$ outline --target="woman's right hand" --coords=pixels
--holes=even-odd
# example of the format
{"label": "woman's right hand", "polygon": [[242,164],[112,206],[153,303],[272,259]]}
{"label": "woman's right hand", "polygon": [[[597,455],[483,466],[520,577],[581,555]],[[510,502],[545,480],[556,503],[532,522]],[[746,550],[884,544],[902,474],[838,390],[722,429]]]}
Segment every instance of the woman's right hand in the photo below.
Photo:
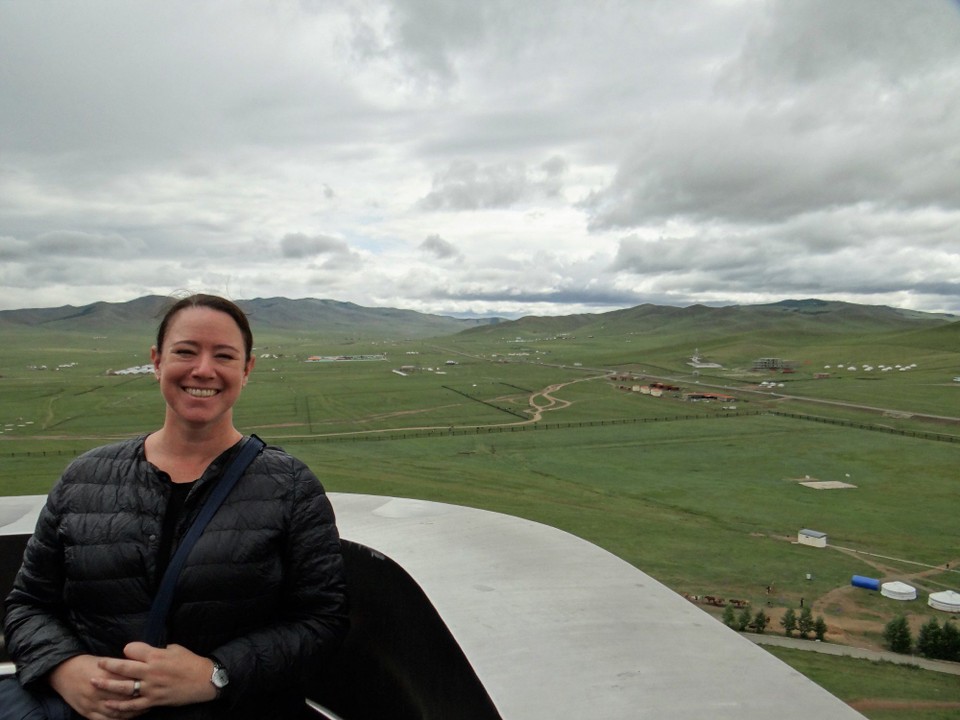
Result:
{"label": "woman's right hand", "polygon": [[107,701],[130,698],[98,687],[91,681],[95,678],[127,679],[104,670],[98,664],[101,658],[91,655],[81,655],[70,658],[59,665],[49,674],[49,684],[75,711],[88,720],[115,720],[119,718],[132,718],[141,714],[146,710],[130,711],[120,713],[106,706]]}

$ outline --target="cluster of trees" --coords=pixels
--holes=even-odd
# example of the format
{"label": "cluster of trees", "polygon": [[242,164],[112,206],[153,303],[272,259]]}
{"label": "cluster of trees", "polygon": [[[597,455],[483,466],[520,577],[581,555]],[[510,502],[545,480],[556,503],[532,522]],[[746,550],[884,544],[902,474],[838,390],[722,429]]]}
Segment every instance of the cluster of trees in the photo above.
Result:
{"label": "cluster of trees", "polygon": [[799,617],[793,608],[789,608],[779,622],[784,629],[786,637],[792,637],[795,631],[802,638],[807,640],[812,632],[816,640],[823,641],[827,630],[827,626],[822,616],[813,617],[811,607],[802,607]]}
{"label": "cluster of trees", "polygon": [[[810,607],[804,607],[798,615],[794,609],[788,609],[780,621],[787,637],[793,637],[795,632],[802,638],[808,639],[812,633],[817,640],[823,640],[827,630],[827,626],[822,616],[814,618]],[[753,616],[748,608],[744,608],[738,615],[732,606],[727,606],[723,614],[722,620],[729,627],[741,632],[750,631],[763,634],[772,619],[761,609]]]}
{"label": "cluster of trees", "polygon": [[749,630],[760,634],[764,633],[770,622],[770,618],[761,609],[755,615],[751,614],[750,608],[744,607],[738,615],[732,605],[727,605],[722,616],[722,621],[729,627],[741,632]]}
{"label": "cluster of trees", "polygon": [[935,617],[931,619],[921,627],[915,642],[905,616],[899,616],[886,624],[883,637],[887,646],[891,651],[908,655],[915,650],[917,654],[928,658],[955,661],[960,661],[960,631],[951,618],[941,626]]}

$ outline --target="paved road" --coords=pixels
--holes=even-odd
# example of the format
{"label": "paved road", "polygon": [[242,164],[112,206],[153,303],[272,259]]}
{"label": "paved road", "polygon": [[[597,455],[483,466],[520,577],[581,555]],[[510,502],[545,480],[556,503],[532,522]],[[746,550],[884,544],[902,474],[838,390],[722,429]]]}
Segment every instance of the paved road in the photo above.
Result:
{"label": "paved road", "polygon": [[886,651],[870,650],[831,643],[819,642],[773,635],[750,633],[740,633],[746,638],[759,645],[768,645],[793,648],[833,655],[861,658],[876,661],[886,661],[901,664],[914,665],[924,669],[939,672],[960,675],[960,663],[928,659]]}

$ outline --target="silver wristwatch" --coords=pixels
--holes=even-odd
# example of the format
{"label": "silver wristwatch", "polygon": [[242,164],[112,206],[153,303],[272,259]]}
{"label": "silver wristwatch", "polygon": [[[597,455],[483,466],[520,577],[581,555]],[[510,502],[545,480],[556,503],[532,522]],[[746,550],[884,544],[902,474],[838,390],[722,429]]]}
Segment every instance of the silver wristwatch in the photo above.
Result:
{"label": "silver wristwatch", "polygon": [[220,662],[215,659],[211,658],[213,663],[213,670],[210,681],[216,690],[216,697],[219,698],[229,681],[228,674],[225,667]]}

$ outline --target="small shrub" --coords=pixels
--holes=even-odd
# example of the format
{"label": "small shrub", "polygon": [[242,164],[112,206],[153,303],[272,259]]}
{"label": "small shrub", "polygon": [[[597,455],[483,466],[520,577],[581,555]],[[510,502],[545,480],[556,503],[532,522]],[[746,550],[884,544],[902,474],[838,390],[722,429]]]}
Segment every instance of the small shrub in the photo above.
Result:
{"label": "small shrub", "polygon": [[815,622],[814,621],[811,608],[807,606],[803,608],[799,617],[797,625],[799,633],[802,638],[807,639],[809,635],[814,629]]}
{"label": "small shrub", "polygon": [[943,652],[942,659],[956,662],[960,660],[960,632],[954,623],[949,620],[942,625],[941,634],[941,647]]}
{"label": "small shrub", "polygon": [[960,660],[960,632],[950,618],[941,626],[936,618],[932,618],[921,627],[917,641],[917,652],[925,657],[953,661]]}
{"label": "small shrub", "polygon": [[793,608],[788,608],[783,617],[781,618],[780,623],[784,629],[786,637],[792,637],[794,632],[797,628],[797,617]]}
{"label": "small shrub", "polygon": [[885,642],[891,651],[903,654],[909,654],[911,650],[913,641],[912,635],[905,617],[900,616],[888,622],[884,629],[883,636]]}
{"label": "small shrub", "polygon": [[725,625],[729,627],[734,628],[736,623],[735,618],[735,614],[734,609],[732,605],[727,605],[724,610],[722,617],[722,620]]}
{"label": "small shrub", "polygon": [[813,628],[816,639],[822,642],[828,629],[828,628],[823,616],[818,616],[816,620]]}
{"label": "small shrub", "polygon": [[920,628],[916,644],[917,653],[928,658],[940,658],[942,655],[942,630],[936,618],[932,618]]}
{"label": "small shrub", "polygon": [[770,622],[770,617],[766,615],[762,609],[755,615],[751,624],[752,629],[758,634],[763,634]]}

